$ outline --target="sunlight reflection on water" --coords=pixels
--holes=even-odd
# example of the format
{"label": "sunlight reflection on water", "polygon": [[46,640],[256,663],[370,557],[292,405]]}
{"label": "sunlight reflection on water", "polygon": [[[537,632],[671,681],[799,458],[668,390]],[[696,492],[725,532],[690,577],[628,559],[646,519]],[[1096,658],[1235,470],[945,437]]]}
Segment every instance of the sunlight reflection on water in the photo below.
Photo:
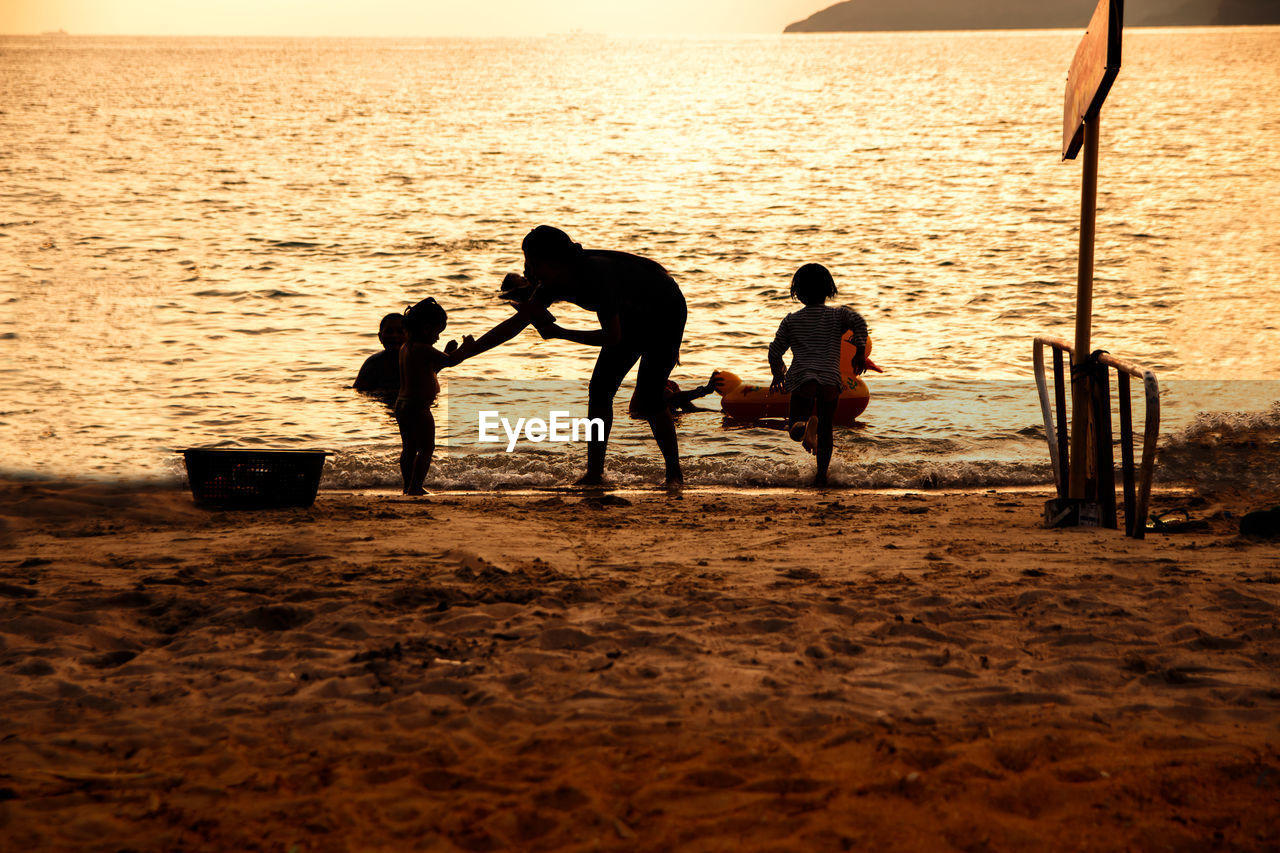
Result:
{"label": "sunlight reflection on water", "polygon": [[[449,335],[483,331],[506,314],[494,294],[503,273],[520,269],[519,240],[535,223],[558,223],[585,245],[647,254],[670,268],[691,310],[678,381],[697,385],[716,367],[764,379],[764,349],[783,313],[789,273],[808,260],[831,266],[844,299],[867,315],[888,380],[933,382],[945,415],[928,418],[891,392],[873,399],[866,429],[846,439],[862,461],[928,459],[936,431],[948,435],[959,460],[1045,467],[1043,445],[1019,432],[1038,423],[1033,395],[1015,404],[1008,419],[963,418],[971,381],[1015,380],[1030,390],[1030,337],[1041,332],[1071,336],[1079,165],[1058,162],[1061,87],[1078,32],[706,38],[367,41],[175,39],[0,39],[6,157],[0,241],[0,351],[4,351],[3,467],[54,474],[154,475],[174,471],[168,449],[222,441],[336,447],[377,482],[389,478],[396,434],[382,409],[347,389],[384,313],[430,293],[450,310]],[[1174,379],[1278,379],[1280,206],[1280,29],[1131,31],[1103,130],[1095,342]],[[447,388],[461,400],[498,382],[572,379],[585,387],[593,352],[564,342],[540,342],[531,331],[503,349],[458,368]],[[682,426],[685,453],[736,465],[776,463],[791,472],[810,464],[770,430],[726,430],[715,415],[694,415]],[[657,462],[643,428],[621,421],[615,449],[621,467]],[[1190,398],[1165,412],[1172,430],[1223,400]],[[566,308],[566,323],[588,326],[591,316]]]}

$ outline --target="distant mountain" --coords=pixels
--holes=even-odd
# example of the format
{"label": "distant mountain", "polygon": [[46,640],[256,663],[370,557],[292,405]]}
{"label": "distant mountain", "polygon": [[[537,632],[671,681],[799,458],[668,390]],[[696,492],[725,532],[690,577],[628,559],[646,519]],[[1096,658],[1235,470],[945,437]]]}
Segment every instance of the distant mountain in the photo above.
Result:
{"label": "distant mountain", "polygon": [[[895,0],[891,4],[880,0],[846,0],[786,27],[785,32],[885,31],[1084,28],[1087,24],[1098,0],[1059,0],[1048,2],[1021,0]],[[1125,26],[1280,25],[1280,0],[1127,0],[1125,7]]]}

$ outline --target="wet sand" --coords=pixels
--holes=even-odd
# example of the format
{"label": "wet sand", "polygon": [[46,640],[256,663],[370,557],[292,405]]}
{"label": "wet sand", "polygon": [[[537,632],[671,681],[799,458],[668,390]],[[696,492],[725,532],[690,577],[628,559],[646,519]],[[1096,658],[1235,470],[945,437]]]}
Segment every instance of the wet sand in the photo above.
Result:
{"label": "wet sand", "polygon": [[[182,492],[7,483],[0,497],[0,848],[53,850],[406,850],[1276,849],[1280,831],[1280,544],[1239,539],[1229,504],[1195,507],[1213,529],[1134,542],[1113,531],[1041,529],[1042,493],[685,493],[450,495],[411,500],[388,494],[323,493],[311,510],[209,514]],[[1156,508],[1187,498],[1165,492]]]}

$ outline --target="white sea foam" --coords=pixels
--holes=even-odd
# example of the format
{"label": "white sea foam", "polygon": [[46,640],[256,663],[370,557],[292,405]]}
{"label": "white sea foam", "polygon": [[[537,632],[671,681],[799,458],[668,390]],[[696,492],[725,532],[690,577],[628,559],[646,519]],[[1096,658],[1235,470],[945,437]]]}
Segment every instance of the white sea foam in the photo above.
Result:
{"label": "white sea foam", "polygon": [[[965,487],[1040,486],[1053,482],[1048,464],[1004,464],[944,463],[921,461],[859,465],[836,458],[829,472],[832,486],[860,488],[961,488]],[[560,457],[534,457],[500,454],[493,456],[472,455],[447,456],[436,461],[426,484],[435,489],[490,490],[551,487],[570,484],[583,473],[581,461]],[[812,459],[803,457],[788,459],[691,459],[685,466],[686,482],[691,485],[737,487],[799,487],[812,481],[815,469]],[[326,467],[322,487],[351,489],[399,487],[400,474],[393,459],[377,459],[342,453]],[[608,480],[619,487],[640,487],[661,483],[664,472],[660,461],[613,457],[606,471]]]}

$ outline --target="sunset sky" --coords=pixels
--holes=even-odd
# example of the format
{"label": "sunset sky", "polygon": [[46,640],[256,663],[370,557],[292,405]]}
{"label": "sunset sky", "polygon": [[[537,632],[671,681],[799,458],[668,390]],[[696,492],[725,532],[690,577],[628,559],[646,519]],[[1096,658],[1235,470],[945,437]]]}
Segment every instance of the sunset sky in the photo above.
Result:
{"label": "sunset sky", "polygon": [[0,34],[30,34],[62,29],[74,34],[121,35],[257,35],[425,37],[463,35],[540,35],[578,30],[612,33],[778,33],[786,25],[831,4],[822,0],[617,0],[351,0],[198,0],[176,3],[171,0],[0,0]]}

